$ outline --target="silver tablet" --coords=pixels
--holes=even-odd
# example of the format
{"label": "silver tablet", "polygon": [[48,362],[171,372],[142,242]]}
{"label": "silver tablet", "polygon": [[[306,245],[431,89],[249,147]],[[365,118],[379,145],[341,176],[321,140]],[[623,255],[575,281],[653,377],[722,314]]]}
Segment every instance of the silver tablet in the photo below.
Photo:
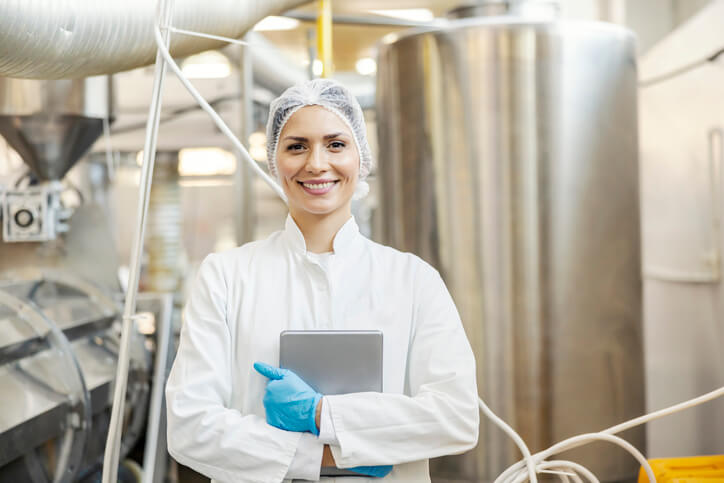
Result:
{"label": "silver tablet", "polygon": [[[280,336],[280,367],[292,370],[318,392],[324,395],[346,394],[357,392],[383,392],[383,336],[381,331],[358,331],[314,330],[312,331],[283,331]],[[320,476],[364,476],[349,470],[323,467]]]}
{"label": "silver tablet", "polygon": [[344,394],[358,392],[383,392],[383,336],[381,331],[375,330],[344,331],[336,330],[311,330],[309,331],[283,331],[280,336],[280,367],[292,370],[317,391],[324,395]]}

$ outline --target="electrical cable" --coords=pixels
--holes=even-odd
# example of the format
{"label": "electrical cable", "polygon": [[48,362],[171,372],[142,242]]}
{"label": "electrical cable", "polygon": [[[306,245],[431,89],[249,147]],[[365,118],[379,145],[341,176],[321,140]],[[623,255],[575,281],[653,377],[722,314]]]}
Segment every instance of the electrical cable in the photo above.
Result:
{"label": "electrical cable", "polygon": [[170,26],[168,27],[171,32],[186,35],[209,39],[222,41],[238,45],[246,46],[250,44],[245,41],[237,39],[221,36],[199,32],[187,30]]}
{"label": "electrical cable", "polygon": [[265,172],[260,167],[251,157],[246,149],[224,121],[208,103],[185,76],[180,68],[172,57],[168,49],[163,45],[160,22],[158,20],[154,26],[154,34],[159,52],[164,59],[166,64],[173,70],[177,77],[192,96],[209,115],[216,125],[227,137],[240,153],[242,157],[252,169],[255,172],[271,187],[284,202],[287,203],[287,199],[281,187]]}
{"label": "electrical cable", "polygon": [[545,461],[540,463],[537,467],[539,472],[544,472],[541,470],[547,470],[548,468],[566,470],[572,471],[574,476],[572,476],[574,483],[584,483],[578,473],[582,474],[587,479],[589,483],[600,483],[597,477],[589,470],[580,464],[575,462],[559,460],[553,460],[551,461]]}
{"label": "electrical cable", "polygon": [[482,398],[478,398],[479,405],[483,413],[507,434],[515,443],[523,454],[528,473],[529,481],[532,483],[537,483],[536,468],[536,463],[532,457],[529,449],[521,437],[504,421],[493,412],[487,405]]}
{"label": "electrical cable", "polygon": [[[127,291],[122,321],[121,337],[111,415],[103,463],[102,483],[117,483],[125,400],[129,371],[131,333],[133,325],[140,272],[141,259],[152,177],[160,115],[162,86],[166,70],[166,65],[158,48],[156,58],[154,80],[151,103],[149,109],[145,141],[137,210],[137,225],[133,242]],[[163,17],[165,22],[170,22],[174,0],[159,0],[157,4],[157,19]],[[165,39],[160,37],[157,42],[162,45],[170,41],[168,31]]]}
{"label": "electrical cable", "polygon": [[607,429],[601,432],[608,434],[615,434],[659,418],[670,415],[675,413],[704,403],[720,397],[724,395],[724,386],[703,395],[663,409],[654,412],[620,424]]}
{"label": "electrical cable", "polygon": [[[613,442],[621,440],[636,450],[621,438],[615,437],[613,433],[618,433],[640,425],[710,401],[724,395],[724,386],[703,395],[628,421],[609,428],[598,433],[576,436],[560,442],[545,450],[533,455],[537,468],[545,458],[559,452],[572,449],[609,436],[613,436],[618,440],[609,440]],[[496,479],[496,483],[508,483],[525,481],[525,476],[520,476],[528,462],[522,460],[510,466]],[[653,475],[649,475],[647,470],[647,475],[654,483]],[[645,470],[647,465],[642,465]],[[628,451],[633,455],[635,453]]]}

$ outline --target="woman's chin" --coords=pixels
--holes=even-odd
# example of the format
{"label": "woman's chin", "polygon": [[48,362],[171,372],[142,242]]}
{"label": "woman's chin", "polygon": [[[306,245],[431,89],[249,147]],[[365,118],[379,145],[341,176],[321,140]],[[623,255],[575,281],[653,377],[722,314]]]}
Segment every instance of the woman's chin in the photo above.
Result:
{"label": "woman's chin", "polygon": [[320,216],[333,214],[337,212],[350,204],[350,201],[317,199],[313,200],[304,200],[294,204],[296,209],[314,215]]}

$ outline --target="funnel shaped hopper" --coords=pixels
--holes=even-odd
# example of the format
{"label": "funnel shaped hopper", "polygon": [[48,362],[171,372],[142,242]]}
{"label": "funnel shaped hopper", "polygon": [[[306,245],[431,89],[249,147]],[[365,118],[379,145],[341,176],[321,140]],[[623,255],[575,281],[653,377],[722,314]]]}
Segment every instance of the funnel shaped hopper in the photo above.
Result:
{"label": "funnel shaped hopper", "polygon": [[103,120],[76,115],[61,115],[51,116],[40,114],[17,116],[0,115],[0,133],[38,177],[41,181],[60,180],[86,152],[100,135],[103,128]]}
{"label": "funnel shaped hopper", "polygon": [[17,152],[41,181],[60,180],[86,152],[102,133],[104,119],[112,119],[112,87],[109,77],[97,77],[81,79],[44,80],[17,79],[0,77],[0,133]]}

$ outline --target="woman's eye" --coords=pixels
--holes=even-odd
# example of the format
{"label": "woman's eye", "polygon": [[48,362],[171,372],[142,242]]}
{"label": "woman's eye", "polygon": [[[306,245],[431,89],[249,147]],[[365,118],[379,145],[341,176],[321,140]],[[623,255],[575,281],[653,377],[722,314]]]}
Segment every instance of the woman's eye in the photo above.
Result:
{"label": "woman's eye", "polygon": [[302,149],[305,147],[301,144],[294,144],[287,146],[287,150],[290,151],[297,151]]}
{"label": "woman's eye", "polygon": [[339,141],[335,141],[329,144],[329,146],[333,149],[341,149],[345,147],[346,146],[345,143]]}

